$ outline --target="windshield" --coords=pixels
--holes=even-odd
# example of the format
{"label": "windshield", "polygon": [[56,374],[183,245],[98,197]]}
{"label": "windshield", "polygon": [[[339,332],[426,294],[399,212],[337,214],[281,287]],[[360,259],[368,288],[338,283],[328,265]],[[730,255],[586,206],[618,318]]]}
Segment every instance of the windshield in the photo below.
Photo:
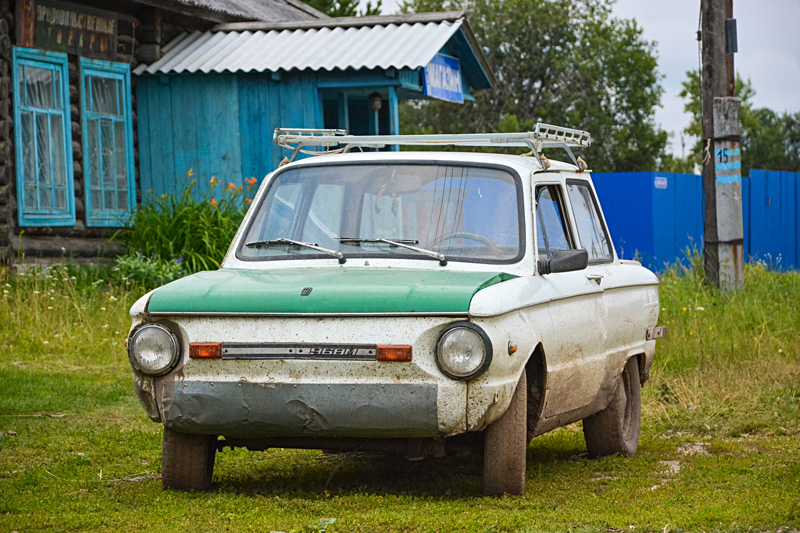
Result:
{"label": "windshield", "polygon": [[[508,263],[518,261],[524,252],[521,230],[521,186],[511,172],[485,167],[429,164],[351,164],[318,166],[290,169],[277,174],[237,249],[237,257],[244,260],[279,260],[328,257],[310,247],[285,244],[258,246],[256,242],[290,239],[342,252],[347,259],[377,257],[390,258],[435,259],[423,251],[439,252],[449,260],[495,263]],[[396,242],[374,242],[379,239]],[[409,249],[409,245],[424,251]]]}

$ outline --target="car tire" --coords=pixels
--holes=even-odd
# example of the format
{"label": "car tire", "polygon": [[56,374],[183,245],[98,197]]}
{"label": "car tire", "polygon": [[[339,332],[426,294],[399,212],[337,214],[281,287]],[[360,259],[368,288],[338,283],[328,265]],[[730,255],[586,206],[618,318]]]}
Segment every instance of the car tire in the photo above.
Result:
{"label": "car tire", "polygon": [[501,496],[505,493],[516,495],[525,495],[525,481],[527,441],[527,381],[524,369],[507,411],[497,420],[488,426],[484,432],[484,440],[482,490],[483,496]]}
{"label": "car tire", "polygon": [[174,431],[168,428],[164,428],[162,452],[162,489],[167,490],[195,490],[200,491],[209,489],[211,484],[216,452],[216,436],[185,434]]}
{"label": "car tire", "polygon": [[627,362],[620,378],[615,392],[609,404],[606,408],[583,420],[584,435],[587,446],[589,457],[594,458],[617,454],[628,456],[634,455],[638,447],[641,421],[641,389],[637,358],[632,356]]}

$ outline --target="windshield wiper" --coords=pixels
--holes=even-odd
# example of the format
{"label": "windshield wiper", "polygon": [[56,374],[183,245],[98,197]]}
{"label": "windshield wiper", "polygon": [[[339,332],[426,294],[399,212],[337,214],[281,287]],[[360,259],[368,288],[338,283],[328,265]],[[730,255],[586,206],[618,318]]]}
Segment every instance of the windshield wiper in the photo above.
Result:
{"label": "windshield wiper", "polygon": [[300,246],[310,248],[332,256],[337,257],[340,264],[344,264],[346,259],[342,252],[318,246],[317,244],[294,240],[286,238],[278,238],[280,239],[255,241],[244,244],[248,247],[276,245],[289,245]]}
{"label": "windshield wiper", "polygon": [[445,254],[410,245],[413,244],[418,244],[418,240],[393,240],[382,238],[338,238],[337,240],[341,243],[346,244],[375,243],[384,243],[393,246],[400,247],[414,251],[436,259],[438,260],[441,266],[446,266],[447,261],[444,255]]}

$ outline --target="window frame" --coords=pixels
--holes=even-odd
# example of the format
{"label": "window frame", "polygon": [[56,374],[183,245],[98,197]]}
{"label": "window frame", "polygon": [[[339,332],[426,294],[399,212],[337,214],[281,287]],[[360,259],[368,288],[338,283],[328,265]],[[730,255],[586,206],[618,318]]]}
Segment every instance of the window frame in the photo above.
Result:
{"label": "window frame", "polygon": [[556,188],[559,196],[558,201],[561,212],[563,218],[562,222],[564,227],[565,234],[570,250],[577,249],[577,241],[574,232],[572,221],[571,204],[568,204],[567,192],[563,184],[557,181],[551,182],[535,182],[533,190],[533,213],[532,211],[533,229],[532,235],[534,242],[536,259],[538,260],[540,253],[538,242],[538,228],[540,221],[538,216],[539,202],[539,190],[543,188],[552,187]]}
{"label": "window frame", "polygon": [[[602,212],[592,183],[588,180],[571,178],[566,180],[566,186],[572,185],[583,186],[587,187],[590,193],[594,207],[608,246],[609,253],[609,257],[604,259],[589,259],[588,264],[592,265],[613,263],[615,259],[615,250],[612,242],[610,236],[604,216]],[[574,210],[568,189],[566,192],[567,199],[570,203],[569,208],[574,219]],[[580,234],[576,224],[576,235],[580,244]]]}
{"label": "window frame", "polygon": [[[136,206],[135,164],[134,159],[132,107],[130,68],[129,64],[79,57],[80,96],[84,189],[86,227],[122,227],[128,222]],[[122,84],[122,101],[117,101],[122,113],[125,135],[125,166],[127,174],[127,193],[128,206],[125,212],[97,209],[91,203],[91,181],[89,159],[88,121],[101,118],[112,118],[109,114],[93,113],[88,105],[90,96],[86,84],[86,76],[119,80]],[[102,192],[103,182],[101,177],[100,183]]]}
{"label": "window frame", "polygon": [[[75,226],[76,220],[72,143],[72,135],[69,90],[69,74],[67,54],[14,46],[12,50],[12,67],[15,157],[17,209],[17,217],[20,227],[49,226]],[[58,113],[29,106],[23,103],[24,94],[20,94],[20,82],[19,69],[21,65],[36,68],[46,68],[58,71],[60,75],[62,132],[66,189],[66,210],[56,210],[54,206],[51,210],[38,209],[26,210],[25,201],[25,183],[21,117],[23,111],[53,115]],[[52,170],[52,147],[50,155]]]}
{"label": "window frame", "polygon": [[[525,212],[525,198],[522,179],[518,171],[512,167],[501,164],[454,160],[401,158],[401,159],[331,162],[325,161],[305,163],[300,166],[288,166],[280,168],[273,173],[257,205],[252,203],[250,209],[254,211],[246,226],[235,242],[234,259],[244,262],[274,262],[290,260],[297,260],[298,256],[247,257],[242,255],[247,237],[256,221],[258,212],[282,173],[293,170],[334,166],[390,165],[431,166],[462,166],[503,171],[510,175],[514,183],[517,205],[519,252],[514,258],[500,261],[473,258],[467,261],[462,258],[447,258],[448,262],[473,264],[506,265],[517,264],[524,259],[529,247],[527,234]],[[398,254],[391,257],[382,257],[375,253],[347,254],[347,259],[385,259],[420,260],[420,254]],[[328,254],[303,254],[300,259],[306,260],[317,259],[331,259]],[[359,225],[361,208],[359,208]]]}

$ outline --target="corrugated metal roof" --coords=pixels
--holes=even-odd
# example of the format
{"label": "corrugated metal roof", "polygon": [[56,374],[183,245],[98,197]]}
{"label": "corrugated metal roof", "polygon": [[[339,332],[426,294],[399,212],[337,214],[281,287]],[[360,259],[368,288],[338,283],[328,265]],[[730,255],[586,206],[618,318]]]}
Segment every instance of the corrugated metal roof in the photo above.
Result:
{"label": "corrugated metal roof", "polygon": [[390,23],[383,25],[309,28],[249,31],[196,31],[190,34],[182,34],[164,48],[164,57],[150,66],[140,65],[134,73],[229,72],[260,72],[286,70],[321,70],[373,68],[416,68],[425,66],[463,24],[463,17],[453,20],[441,20],[434,22]]}
{"label": "corrugated metal roof", "polygon": [[262,21],[283,21],[294,20],[325,19],[330,18],[299,0],[176,0],[182,4],[206,9],[241,18]]}

